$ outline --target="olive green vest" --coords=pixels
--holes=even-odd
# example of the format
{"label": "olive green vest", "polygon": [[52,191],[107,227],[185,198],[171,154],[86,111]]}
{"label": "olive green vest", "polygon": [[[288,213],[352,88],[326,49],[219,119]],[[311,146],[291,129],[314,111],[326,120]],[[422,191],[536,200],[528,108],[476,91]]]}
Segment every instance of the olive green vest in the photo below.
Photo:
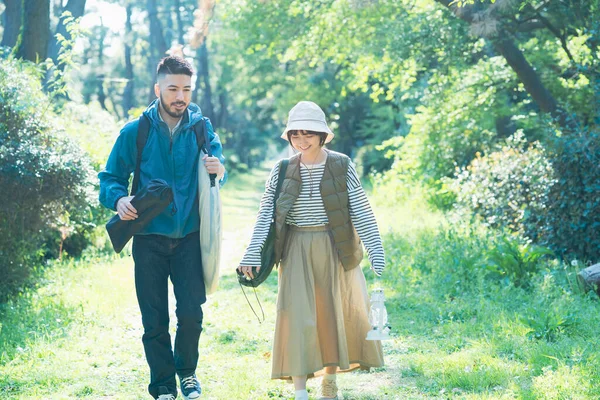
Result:
{"label": "olive green vest", "polygon": [[[346,155],[328,150],[328,154],[320,187],[320,191],[329,223],[329,227],[339,259],[345,270],[350,270],[358,266],[363,258],[363,249],[350,217],[347,184],[347,176],[350,159]],[[299,155],[295,155],[290,159],[282,185],[280,194],[276,204],[275,260],[279,263],[281,259],[287,230],[286,217],[300,193],[302,184],[300,172],[300,162]]]}

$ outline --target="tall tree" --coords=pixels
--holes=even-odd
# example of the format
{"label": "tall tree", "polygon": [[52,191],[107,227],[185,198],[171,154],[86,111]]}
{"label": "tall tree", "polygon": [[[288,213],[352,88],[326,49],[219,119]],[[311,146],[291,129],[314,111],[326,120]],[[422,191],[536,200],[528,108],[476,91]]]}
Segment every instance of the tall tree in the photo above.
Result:
{"label": "tall tree", "polygon": [[[193,95],[193,101],[199,104],[204,115],[212,120],[215,117],[212,99],[212,90],[210,81],[209,66],[209,54],[205,40],[197,50],[196,56],[198,61],[197,72],[197,80],[195,89]],[[199,101],[198,100],[199,92],[201,95]]]}
{"label": "tall tree", "polygon": [[3,18],[3,26],[4,28],[2,40],[0,46],[13,47],[17,42],[17,41],[21,27],[22,17],[22,0],[4,0],[5,8],[2,18]]}
{"label": "tall tree", "polygon": [[[200,104],[203,114],[212,120],[215,117],[212,98],[212,90],[210,81],[209,66],[209,53],[206,44],[208,33],[209,22],[214,12],[215,0],[199,0],[200,9],[194,22],[194,35],[191,41],[192,48],[196,48],[197,72],[197,80],[195,89],[193,95],[193,101]],[[201,99],[198,98],[201,92]]]}
{"label": "tall tree", "polygon": [[85,10],[86,0],[69,0],[62,10],[59,15],[59,20],[57,25],[55,34],[49,39],[48,52],[47,57],[51,58],[56,64],[61,46],[56,36],[59,34],[68,40],[71,39],[71,35],[67,30],[65,22],[66,16],[65,12],[67,12],[74,18],[78,18],[83,16]]}
{"label": "tall tree", "polygon": [[50,33],[50,2],[46,0],[24,0],[23,15],[23,24],[15,50],[15,57],[35,62],[39,62],[44,60],[46,56]]}
{"label": "tall tree", "polygon": [[180,0],[174,0],[174,7],[177,24],[178,44],[183,45],[184,43],[184,29],[181,11],[182,6],[181,5]]}
{"label": "tall tree", "polygon": [[123,118],[127,119],[129,110],[133,107],[134,79],[133,65],[131,57],[132,49],[131,45],[133,41],[133,32],[131,19],[132,11],[132,6],[129,2],[126,7],[126,13],[125,36],[124,40],[125,70],[125,77],[127,80],[123,95],[122,103],[123,111]]}
{"label": "tall tree", "polygon": [[229,102],[228,93],[225,82],[230,81],[231,69],[227,65],[223,65],[222,71],[218,81],[216,89],[218,100],[218,111],[215,116],[215,120],[214,125],[219,128],[225,128],[228,118],[228,104]]}
{"label": "tall tree", "polygon": [[[151,56],[148,61],[150,68],[154,69],[159,60],[166,55],[168,48],[163,32],[163,29],[158,14],[157,0],[147,0],[147,5],[150,30],[150,52]],[[149,88],[149,94],[148,98],[149,102],[155,98],[154,89],[154,83],[156,80],[156,76],[154,72],[153,76],[153,80]]]}
{"label": "tall tree", "polygon": [[98,45],[99,43],[98,52],[98,70],[94,72],[96,73],[97,93],[98,101],[104,110],[108,111],[106,104],[107,97],[104,88],[105,74],[102,72],[104,68],[104,50],[105,40],[108,33],[108,28],[103,25],[103,21],[101,17],[100,21],[100,25],[97,30],[98,34]]}

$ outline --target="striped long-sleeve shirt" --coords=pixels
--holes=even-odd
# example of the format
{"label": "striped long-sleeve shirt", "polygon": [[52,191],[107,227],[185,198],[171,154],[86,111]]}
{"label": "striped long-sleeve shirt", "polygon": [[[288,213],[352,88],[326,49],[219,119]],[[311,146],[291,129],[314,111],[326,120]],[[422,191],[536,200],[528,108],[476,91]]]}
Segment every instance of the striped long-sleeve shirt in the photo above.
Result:
{"label": "striped long-sleeve shirt", "polygon": [[[373,213],[354,166],[351,162],[348,169],[347,181],[349,200],[349,211],[352,222],[360,238],[367,250],[368,257],[375,274],[380,275],[385,266],[384,252],[378,227]],[[320,192],[320,184],[324,171],[325,163],[308,166],[301,164],[300,169],[302,184],[301,192],[286,218],[286,224],[304,227],[311,226],[322,226],[327,224],[328,220]],[[261,200],[259,211],[252,238],[240,265],[249,266],[260,266],[260,252],[267,236],[274,206],[274,197],[278,179],[279,163],[273,168],[266,184],[266,188]]]}

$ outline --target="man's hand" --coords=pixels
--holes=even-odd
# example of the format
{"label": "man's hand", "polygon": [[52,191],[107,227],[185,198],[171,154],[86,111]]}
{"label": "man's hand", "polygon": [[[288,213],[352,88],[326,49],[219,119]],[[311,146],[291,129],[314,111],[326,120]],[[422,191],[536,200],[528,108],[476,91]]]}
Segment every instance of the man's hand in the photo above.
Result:
{"label": "man's hand", "polygon": [[121,220],[133,220],[138,218],[137,211],[131,204],[131,200],[132,200],[134,196],[126,196],[119,199],[117,203],[117,211],[119,216]]}
{"label": "man's hand", "polygon": [[203,157],[204,163],[205,161],[206,170],[207,170],[209,174],[216,174],[219,181],[223,176],[225,172],[225,168],[217,157],[209,157],[205,154]]}

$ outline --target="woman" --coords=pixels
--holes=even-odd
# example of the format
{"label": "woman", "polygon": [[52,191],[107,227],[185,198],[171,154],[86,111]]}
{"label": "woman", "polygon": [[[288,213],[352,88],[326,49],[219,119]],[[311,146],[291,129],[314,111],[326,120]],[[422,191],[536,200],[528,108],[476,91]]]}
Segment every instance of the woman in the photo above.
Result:
{"label": "woman", "polygon": [[289,161],[279,196],[274,206],[274,196],[277,183],[280,163],[275,165],[267,182],[251,242],[238,269],[249,278],[253,278],[252,267],[260,267],[260,251],[265,240],[273,211],[276,206],[276,223],[275,258],[280,260],[276,324],[273,350],[272,379],[293,379],[297,400],[307,400],[306,379],[324,374],[321,386],[321,399],[337,399],[336,373],[383,366],[383,358],[380,342],[365,340],[370,327],[368,319],[369,302],[364,274],[358,266],[363,257],[361,242],[365,244],[373,271],[379,276],[385,267],[384,253],[377,224],[355,169],[348,156],[324,149],[324,145],[332,140],[334,135],[328,126],[323,111],[313,102],[301,101],[290,110],[287,126],[281,137],[289,142],[297,152]]}

